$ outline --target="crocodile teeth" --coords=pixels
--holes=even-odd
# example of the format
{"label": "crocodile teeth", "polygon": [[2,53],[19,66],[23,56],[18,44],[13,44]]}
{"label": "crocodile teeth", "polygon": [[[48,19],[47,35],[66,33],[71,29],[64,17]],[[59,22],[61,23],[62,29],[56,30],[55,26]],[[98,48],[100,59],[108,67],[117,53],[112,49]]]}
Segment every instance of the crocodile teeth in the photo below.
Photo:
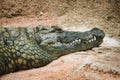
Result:
{"label": "crocodile teeth", "polygon": [[94,40],[96,40],[96,37],[94,35]]}
{"label": "crocodile teeth", "polygon": [[94,41],[94,39],[91,39],[91,41]]}
{"label": "crocodile teeth", "polygon": [[74,44],[78,42],[74,41],[72,43]]}
{"label": "crocodile teeth", "polygon": [[72,44],[67,44],[67,46],[70,46]]}
{"label": "crocodile teeth", "polygon": [[93,41],[91,40],[87,41],[90,43]]}
{"label": "crocodile teeth", "polygon": [[88,41],[90,43],[94,41],[96,41],[96,37],[94,36],[93,38]]}
{"label": "crocodile teeth", "polygon": [[80,42],[81,42],[81,39],[77,40]]}
{"label": "crocodile teeth", "polygon": [[79,42],[79,40],[75,40],[75,42]]}
{"label": "crocodile teeth", "polygon": [[73,43],[70,43],[70,45],[73,45]]}
{"label": "crocodile teeth", "polygon": [[75,44],[80,43],[79,40],[76,40],[71,43],[72,45]]}

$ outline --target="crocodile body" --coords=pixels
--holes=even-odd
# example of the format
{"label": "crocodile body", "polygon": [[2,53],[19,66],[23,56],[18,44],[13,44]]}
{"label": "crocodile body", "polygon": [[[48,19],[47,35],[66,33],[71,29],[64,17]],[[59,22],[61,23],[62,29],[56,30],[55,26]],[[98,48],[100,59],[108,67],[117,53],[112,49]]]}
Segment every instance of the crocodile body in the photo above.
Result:
{"label": "crocodile body", "polygon": [[66,31],[63,30],[54,26],[49,28],[41,26],[38,26],[34,28],[21,28],[11,27],[7,28],[3,27],[0,27],[0,75],[6,74],[7,73],[14,72],[20,70],[26,69],[35,68],[47,65],[47,64],[63,55],[65,55],[73,52],[86,50],[99,46],[102,42],[105,35],[103,31],[97,28],[95,28],[89,31],[84,32],[80,32]]}

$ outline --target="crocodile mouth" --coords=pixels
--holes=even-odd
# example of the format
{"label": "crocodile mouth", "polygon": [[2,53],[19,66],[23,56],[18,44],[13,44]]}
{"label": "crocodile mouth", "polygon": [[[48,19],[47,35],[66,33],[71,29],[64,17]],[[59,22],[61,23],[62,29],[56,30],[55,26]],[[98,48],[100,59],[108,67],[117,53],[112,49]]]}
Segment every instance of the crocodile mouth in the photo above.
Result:
{"label": "crocodile mouth", "polygon": [[84,43],[85,44],[93,43],[97,41],[95,40],[97,40],[95,36],[94,37],[88,40],[78,39],[75,40],[70,43],[63,43],[66,45],[72,44],[70,45],[82,44]]}
{"label": "crocodile mouth", "polygon": [[[51,44],[52,46],[77,46],[77,45],[81,45],[82,46],[84,44],[84,45],[87,44],[88,45],[89,44],[89,45],[93,45],[93,46],[99,42],[100,42],[100,40],[99,39],[97,39],[97,37],[96,36],[93,36],[92,38],[89,39],[86,39],[86,40],[85,39],[77,39],[72,41],[72,42],[68,42],[68,43],[61,43],[61,42],[57,42],[57,43]],[[101,41],[101,42],[103,42]],[[102,39],[101,40],[102,40]],[[99,40],[99,41],[98,40]]]}
{"label": "crocodile mouth", "polygon": [[97,28],[95,28],[91,30],[86,32],[67,32],[61,33],[56,35],[55,33],[54,37],[56,38],[50,38],[50,37],[43,40],[40,45],[43,45],[48,46],[52,48],[59,49],[64,49],[76,51],[85,50],[90,49],[94,47],[98,47],[103,41],[104,36],[105,36],[103,31]]}

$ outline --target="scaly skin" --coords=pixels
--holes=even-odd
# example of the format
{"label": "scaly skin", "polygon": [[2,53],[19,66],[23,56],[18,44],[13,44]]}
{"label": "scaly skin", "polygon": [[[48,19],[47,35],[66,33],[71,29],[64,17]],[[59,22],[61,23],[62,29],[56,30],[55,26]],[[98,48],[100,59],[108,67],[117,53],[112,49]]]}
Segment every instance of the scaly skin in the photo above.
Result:
{"label": "scaly skin", "polygon": [[60,56],[68,54],[73,52],[87,50],[98,46],[102,43],[104,36],[105,36],[103,31],[97,28],[95,28],[90,31],[84,32],[80,32],[64,31],[61,29],[54,26],[53,26],[50,28],[39,26],[35,27],[37,28],[18,28],[12,27],[8,28],[0,27],[0,75],[6,74],[7,73],[14,72],[20,70],[34,68],[43,66],[60,57]]}

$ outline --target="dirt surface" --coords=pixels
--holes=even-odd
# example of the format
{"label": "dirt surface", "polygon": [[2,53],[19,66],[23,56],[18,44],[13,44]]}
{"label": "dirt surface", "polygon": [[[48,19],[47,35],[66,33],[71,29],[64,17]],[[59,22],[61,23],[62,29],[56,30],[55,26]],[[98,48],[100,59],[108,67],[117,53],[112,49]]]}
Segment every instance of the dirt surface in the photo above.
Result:
{"label": "dirt surface", "polygon": [[21,71],[4,75],[0,77],[0,80],[120,80],[120,1],[118,0],[103,0],[105,1],[99,0],[52,0],[54,1],[46,0],[6,0],[0,0],[0,25],[3,26],[7,27],[11,26],[22,27],[34,27],[38,25],[47,25],[45,26],[57,25],[65,30],[80,31],[84,31],[89,30],[94,27],[102,28],[101,29],[105,31],[106,37],[105,36],[104,41],[101,45],[101,46],[88,51],[72,53],[72,54],[61,57],[57,60],[56,60],[44,67],[29,70]]}

